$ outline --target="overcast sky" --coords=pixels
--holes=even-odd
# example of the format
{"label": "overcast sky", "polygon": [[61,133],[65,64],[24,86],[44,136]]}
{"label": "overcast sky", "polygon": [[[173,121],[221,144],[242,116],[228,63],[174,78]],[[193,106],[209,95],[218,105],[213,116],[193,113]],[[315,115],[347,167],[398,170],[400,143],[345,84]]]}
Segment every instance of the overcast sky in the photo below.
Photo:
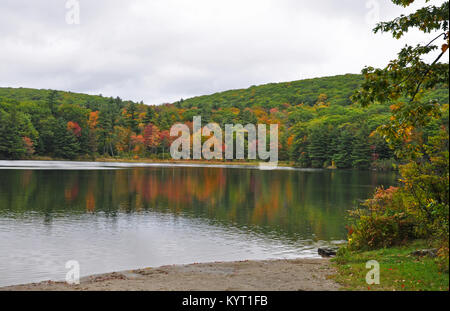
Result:
{"label": "overcast sky", "polygon": [[[67,24],[67,14],[72,17],[72,8],[66,9],[66,0],[0,0],[0,86],[55,89],[117,97],[138,101],[142,100],[147,104],[158,104],[234,88],[244,88],[254,85],[349,73],[358,73],[365,65],[384,66],[404,44],[404,40],[395,40],[388,34],[373,34],[371,30],[377,21],[393,19],[405,10],[385,0],[145,0],[80,0],[80,24]],[[413,42],[426,41],[419,33],[410,33],[408,39]],[[425,1],[418,1],[421,6]]]}

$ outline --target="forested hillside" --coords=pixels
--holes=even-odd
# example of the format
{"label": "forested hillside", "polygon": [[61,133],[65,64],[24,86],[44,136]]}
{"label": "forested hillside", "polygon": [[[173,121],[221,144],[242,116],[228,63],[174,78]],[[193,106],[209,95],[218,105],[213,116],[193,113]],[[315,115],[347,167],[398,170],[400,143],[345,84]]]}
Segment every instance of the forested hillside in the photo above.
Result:
{"label": "forested hillside", "polygon": [[[224,128],[224,124],[279,123],[279,160],[291,161],[302,167],[373,168],[391,168],[395,157],[382,138],[371,133],[390,118],[390,106],[373,104],[366,109],[353,104],[350,98],[362,81],[362,75],[348,75],[269,84],[186,99],[170,104],[150,106],[120,99],[58,91],[20,88],[0,88],[0,159],[20,159],[44,156],[65,159],[91,159],[96,157],[143,158],[170,158],[168,151],[172,139],[169,134],[170,127],[177,122],[187,123],[192,129],[192,117],[198,115],[202,116],[202,123],[217,122]],[[448,88],[440,87],[424,95],[422,101],[436,100],[443,104],[444,110],[442,118],[425,129],[426,136],[435,133],[442,123],[448,123]]]}

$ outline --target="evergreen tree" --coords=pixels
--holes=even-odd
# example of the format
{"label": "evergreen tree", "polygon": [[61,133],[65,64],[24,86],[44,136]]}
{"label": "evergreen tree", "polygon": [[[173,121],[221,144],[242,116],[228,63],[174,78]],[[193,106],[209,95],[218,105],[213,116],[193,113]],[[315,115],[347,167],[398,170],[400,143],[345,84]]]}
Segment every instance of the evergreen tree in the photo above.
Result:
{"label": "evergreen tree", "polygon": [[53,153],[53,143],[54,133],[57,127],[57,123],[56,119],[52,116],[47,116],[49,117],[41,119],[37,125],[37,129],[39,133],[39,137],[37,145],[37,153],[41,155],[48,155]]}
{"label": "evergreen tree", "polygon": [[333,161],[334,161],[337,168],[352,168],[352,160],[351,155],[353,140],[353,136],[351,132],[346,129],[344,129],[340,134],[338,141],[336,153],[333,157]]}
{"label": "evergreen tree", "polygon": [[[211,107],[212,106],[208,105],[203,109],[201,116],[202,116],[202,121],[206,123],[206,124],[211,122],[212,118],[212,112]],[[192,119],[191,120],[192,122]]]}
{"label": "evergreen tree", "polygon": [[26,149],[24,143],[22,139],[18,134],[19,128],[18,130],[17,113],[14,107],[10,114],[0,111],[0,158],[9,159],[19,159],[26,154]]}
{"label": "evergreen tree", "polygon": [[378,136],[377,137],[375,141],[375,147],[374,151],[376,154],[378,159],[390,159],[394,157],[394,153],[392,149],[391,149],[386,141],[382,138]]}
{"label": "evergreen tree", "polygon": [[308,148],[309,142],[307,138],[307,129],[299,122],[292,130],[294,137],[292,146],[290,152],[290,158],[300,165],[302,167],[311,167],[311,160],[308,153]]}
{"label": "evergreen tree", "polygon": [[132,102],[127,107],[127,113],[125,119],[125,125],[129,128],[130,128],[132,132],[137,133],[139,129],[138,130],[137,111],[137,106],[136,104]]}
{"label": "evergreen tree", "polygon": [[332,164],[334,160],[334,156],[336,155],[338,151],[339,139],[339,131],[335,128],[329,128],[328,133],[328,138],[327,157],[326,162],[330,165]]}
{"label": "evergreen tree", "polygon": [[98,146],[96,132],[96,130],[92,128],[88,128],[87,139],[87,143],[88,145],[87,149],[88,153],[91,158],[91,159],[95,160],[96,155]]}
{"label": "evergreen tree", "polygon": [[114,150],[112,144],[112,134],[114,131],[114,117],[111,110],[113,108],[110,105],[102,107],[99,113],[98,122],[98,150],[103,154],[109,154],[114,156]]}
{"label": "evergreen tree", "polygon": [[253,112],[249,109],[244,109],[239,111],[239,119],[242,120],[242,124],[245,126],[247,124],[255,124],[255,126],[258,122],[256,117]]}
{"label": "evergreen tree", "polygon": [[148,106],[146,110],[146,112],[145,116],[143,120],[144,124],[154,123],[155,113],[155,108],[152,106]]}
{"label": "evergreen tree", "polygon": [[309,139],[308,153],[311,160],[311,166],[314,168],[322,168],[327,158],[327,153],[328,139],[326,131],[323,127],[319,127],[313,129],[310,134]]}
{"label": "evergreen tree", "polygon": [[371,152],[370,145],[368,139],[369,135],[366,127],[363,127],[357,134],[354,140],[351,156],[352,162],[353,167],[360,169],[369,169],[371,161]]}
{"label": "evergreen tree", "polygon": [[286,132],[282,132],[281,135],[280,140],[281,148],[279,151],[279,160],[283,161],[288,160],[289,156],[288,151],[288,146],[287,142],[288,138],[288,133]]}
{"label": "evergreen tree", "polygon": [[72,132],[67,129],[67,125],[64,120],[60,119],[57,122],[57,126],[56,130],[54,134],[54,155],[59,158],[71,159],[72,160],[78,156],[80,152],[80,145],[76,137]]}
{"label": "evergreen tree", "polygon": [[124,103],[120,97],[116,97],[114,100],[115,111],[119,111],[124,107]]}
{"label": "evergreen tree", "polygon": [[[170,114],[164,110],[160,112],[159,117],[155,125],[162,130],[169,130],[172,125],[171,122]],[[203,120],[202,121],[203,123]]]}
{"label": "evergreen tree", "polygon": [[57,107],[57,98],[58,94],[56,90],[51,90],[47,98],[46,103],[50,110],[53,115],[56,113]]}

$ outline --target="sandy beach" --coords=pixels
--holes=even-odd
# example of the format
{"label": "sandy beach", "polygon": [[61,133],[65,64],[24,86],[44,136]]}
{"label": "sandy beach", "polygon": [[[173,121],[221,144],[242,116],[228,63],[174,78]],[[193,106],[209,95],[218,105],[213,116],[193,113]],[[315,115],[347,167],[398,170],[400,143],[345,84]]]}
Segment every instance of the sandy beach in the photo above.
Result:
{"label": "sandy beach", "polygon": [[328,259],[294,259],[289,260],[240,261],[236,262],[221,262],[163,266],[155,268],[148,268],[88,276],[81,278],[79,285],[69,285],[64,282],[45,281],[45,282],[17,285],[0,288],[3,291],[148,291],[200,291],[204,290],[215,291],[223,290],[228,291],[275,291],[279,290],[292,291],[330,291],[339,289],[339,285],[329,278],[335,272]]}

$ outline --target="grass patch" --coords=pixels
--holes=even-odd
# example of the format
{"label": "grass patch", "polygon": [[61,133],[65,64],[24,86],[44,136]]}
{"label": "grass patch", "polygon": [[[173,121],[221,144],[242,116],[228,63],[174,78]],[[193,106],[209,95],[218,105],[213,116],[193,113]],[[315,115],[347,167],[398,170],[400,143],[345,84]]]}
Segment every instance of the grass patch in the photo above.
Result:
{"label": "grass patch", "polygon": [[[446,268],[442,269],[442,258],[418,257],[411,255],[413,251],[431,247],[423,241],[415,241],[414,243],[404,246],[387,248],[369,251],[349,251],[345,246],[339,250],[337,256],[331,260],[339,272],[332,278],[343,286],[343,290],[368,290],[391,291],[449,291],[448,256],[445,260],[447,261]],[[367,285],[366,281],[366,274],[370,271],[366,267],[366,262],[370,260],[377,260],[380,266],[380,284]]]}

